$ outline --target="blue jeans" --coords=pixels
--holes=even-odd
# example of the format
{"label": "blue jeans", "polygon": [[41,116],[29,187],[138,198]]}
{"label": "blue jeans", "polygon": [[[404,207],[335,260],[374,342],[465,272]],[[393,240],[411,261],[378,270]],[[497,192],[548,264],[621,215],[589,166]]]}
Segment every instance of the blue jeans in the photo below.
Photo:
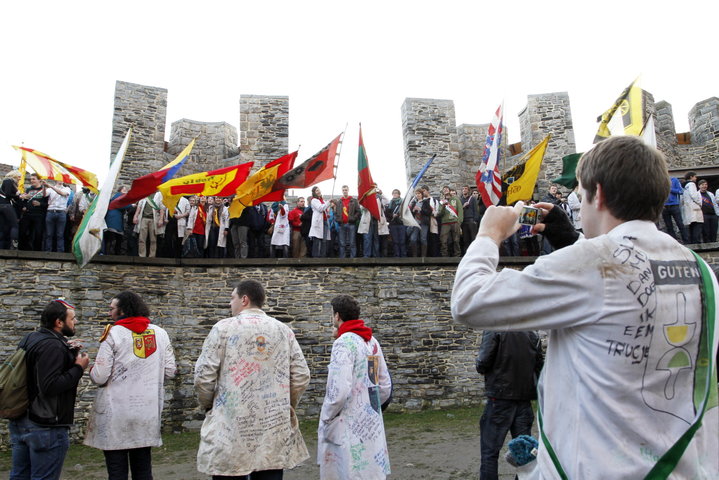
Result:
{"label": "blue jeans", "polygon": [[69,427],[46,427],[35,424],[26,417],[9,421],[9,427],[12,451],[12,467],[9,480],[54,480],[60,478],[65,457],[69,447]]}
{"label": "blue jeans", "polygon": [[346,224],[340,224],[338,235],[339,239],[339,258],[347,258],[347,250],[349,249],[350,258],[356,258],[356,243],[355,239],[356,235],[356,224],[348,223]]}
{"label": "blue jeans", "polygon": [[483,415],[480,420],[480,433],[481,455],[480,480],[496,480],[498,476],[498,457],[508,432],[515,438],[520,435],[531,435],[531,429],[534,418],[534,414],[529,400],[507,400],[488,398]]}
{"label": "blue jeans", "polygon": [[312,242],[312,248],[311,250],[313,258],[325,258],[327,255],[327,242],[323,239],[315,237],[310,237]]}
{"label": "blue jeans", "polygon": [[52,211],[48,210],[46,216],[45,245],[44,251],[50,252],[53,251],[53,237],[55,240],[55,251],[60,252],[64,252],[64,233],[67,217],[67,213],[64,211]]}
{"label": "blue jeans", "polygon": [[666,229],[666,233],[676,239],[677,238],[672,222],[672,219],[681,236],[681,241],[686,244],[688,244],[690,239],[689,239],[686,228],[683,222],[680,205],[665,205],[662,212],[662,216]]}
{"label": "blue jeans", "polygon": [[377,228],[378,228],[376,221],[372,221],[370,224],[368,233],[363,234],[364,238],[363,243],[364,257],[380,257],[380,248],[378,232]]}
{"label": "blue jeans", "polygon": [[389,227],[394,249],[394,257],[407,257],[406,244],[406,232],[407,228],[403,225],[390,225]]}

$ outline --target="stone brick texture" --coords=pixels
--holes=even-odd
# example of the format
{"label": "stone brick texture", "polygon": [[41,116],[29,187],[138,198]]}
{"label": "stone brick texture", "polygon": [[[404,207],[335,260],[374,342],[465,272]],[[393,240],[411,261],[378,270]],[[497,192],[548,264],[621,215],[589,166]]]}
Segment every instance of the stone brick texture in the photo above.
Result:
{"label": "stone brick texture", "polygon": [[[141,295],[149,305],[153,322],[167,330],[174,345],[178,369],[176,377],[166,384],[166,404],[163,416],[163,428],[167,433],[194,430],[200,427],[204,415],[197,406],[193,386],[193,368],[209,330],[218,321],[229,316],[229,296],[234,285],[242,278],[253,278],[263,283],[268,291],[264,311],[293,328],[311,371],[311,382],[299,405],[298,414],[301,418],[317,417],[323,400],[327,369],[333,340],[330,301],[335,295],[349,293],[358,299],[362,308],[361,316],[373,330],[383,347],[394,386],[392,410],[404,412],[481,404],[484,388],[483,377],[475,372],[474,362],[481,340],[481,332],[456,323],[451,317],[450,298],[458,260],[449,258],[399,259],[337,259],[175,260],[152,258],[103,256],[79,270],[70,254],[16,251],[0,251],[0,259],[4,280],[0,288],[0,315],[6,322],[5,339],[0,346],[0,358],[8,358],[25,334],[38,326],[40,314],[45,305],[54,298],[63,297],[77,307],[77,337],[94,360],[103,328],[108,322],[108,306],[112,296],[128,288]],[[73,439],[81,439],[96,389],[85,374],[79,388]],[[534,261],[529,257],[506,257],[499,268],[523,268]],[[719,269],[719,243],[698,251],[714,267]],[[0,447],[8,447],[7,428],[0,429]]]}

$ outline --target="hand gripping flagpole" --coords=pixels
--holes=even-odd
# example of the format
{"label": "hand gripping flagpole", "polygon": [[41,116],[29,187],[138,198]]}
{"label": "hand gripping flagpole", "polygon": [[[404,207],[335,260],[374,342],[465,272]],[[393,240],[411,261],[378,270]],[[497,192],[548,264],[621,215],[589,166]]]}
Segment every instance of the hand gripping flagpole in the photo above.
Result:
{"label": "hand gripping flagpole", "polygon": [[342,138],[340,139],[338,151],[336,152],[337,162],[334,167],[333,184],[330,199],[332,199],[334,195],[335,188],[339,163],[341,158],[341,154],[344,138],[348,124],[347,122],[345,128],[342,134]]}

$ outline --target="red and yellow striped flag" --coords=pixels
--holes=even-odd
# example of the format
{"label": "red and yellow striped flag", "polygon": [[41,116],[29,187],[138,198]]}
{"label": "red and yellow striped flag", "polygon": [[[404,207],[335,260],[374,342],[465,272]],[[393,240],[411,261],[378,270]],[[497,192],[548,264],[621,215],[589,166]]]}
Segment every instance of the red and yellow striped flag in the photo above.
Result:
{"label": "red and yellow striped flag", "polygon": [[59,161],[43,153],[33,149],[17,146],[12,147],[21,152],[22,158],[20,166],[20,170],[23,176],[19,186],[19,190],[24,191],[24,179],[28,165],[42,178],[55,180],[59,182],[82,185],[97,193],[98,189],[98,181],[95,174],[86,170]]}

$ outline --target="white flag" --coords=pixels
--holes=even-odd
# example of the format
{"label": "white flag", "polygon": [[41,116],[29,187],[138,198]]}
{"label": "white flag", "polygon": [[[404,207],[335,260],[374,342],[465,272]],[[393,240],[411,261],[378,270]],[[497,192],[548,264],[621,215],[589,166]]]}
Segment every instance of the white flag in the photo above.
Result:
{"label": "white flag", "polygon": [[128,147],[132,129],[129,129],[111,165],[108,173],[99,192],[87,210],[72,242],[72,250],[80,267],[84,267],[101,248],[102,244],[103,233],[106,228],[105,218],[110,200],[122,163],[123,159]]}

